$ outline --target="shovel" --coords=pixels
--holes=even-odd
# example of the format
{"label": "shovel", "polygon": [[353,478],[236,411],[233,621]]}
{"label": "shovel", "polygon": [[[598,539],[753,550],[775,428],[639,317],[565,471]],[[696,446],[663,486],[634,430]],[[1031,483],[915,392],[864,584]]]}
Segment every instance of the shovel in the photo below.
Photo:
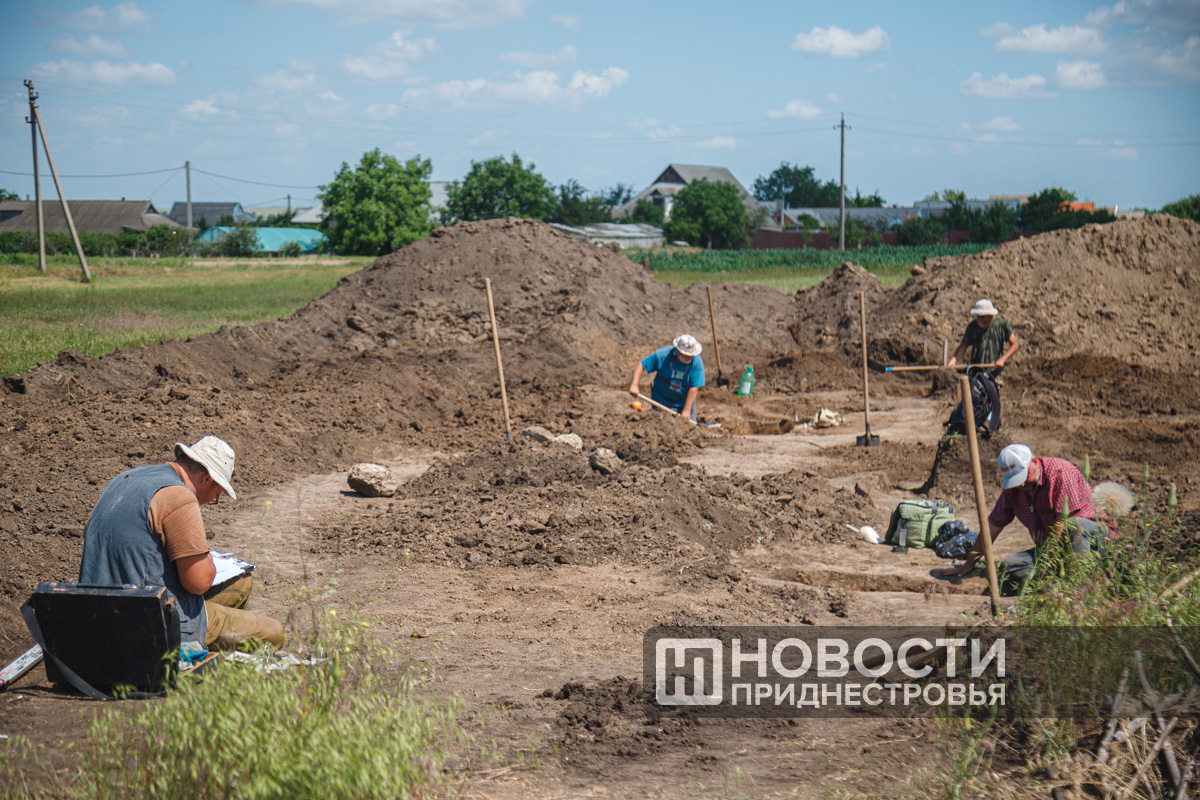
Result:
{"label": "shovel", "polygon": [[731,385],[730,381],[723,374],[719,349],[719,344],[715,322],[715,315],[711,292],[711,287],[706,287],[710,312],[710,320],[712,328],[714,345],[718,370],[716,384],[718,388],[725,388]]}
{"label": "shovel", "polygon": [[675,416],[685,420],[690,424],[694,426],[698,424],[687,417],[683,417],[680,413],[646,396],[639,393],[638,398],[661,410],[665,411]]}
{"label": "shovel", "polygon": [[[878,372],[926,371],[933,371],[942,368],[942,365],[912,365],[888,366],[874,360],[869,360],[868,365],[871,370]],[[993,362],[986,364],[977,364],[963,365],[958,368],[992,368],[996,366]]]}

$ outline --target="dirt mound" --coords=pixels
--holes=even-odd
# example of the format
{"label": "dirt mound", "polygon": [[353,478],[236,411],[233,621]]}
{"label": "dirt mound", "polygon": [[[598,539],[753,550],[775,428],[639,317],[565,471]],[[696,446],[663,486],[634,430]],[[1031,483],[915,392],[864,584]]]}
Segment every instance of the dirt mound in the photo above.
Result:
{"label": "dirt mound", "polygon": [[1163,214],[1146,218],[1054,232],[1016,241],[977,255],[931,261],[927,273],[911,278],[888,304],[873,314],[872,338],[895,356],[918,354],[922,335],[957,343],[968,320],[966,312],[979,297],[990,297],[1014,327],[1025,351],[1049,358],[1064,358],[1080,353],[1111,358],[1168,371],[1195,375],[1200,369],[1200,318],[1200,225]]}
{"label": "dirt mound", "polygon": [[[832,349],[843,346],[849,354],[861,341],[860,321],[861,317],[859,293],[863,293],[868,314],[872,315],[887,303],[890,293],[875,276],[862,267],[846,261],[828,277],[815,286],[802,289],[797,292],[796,299],[801,311],[799,316],[789,329],[796,342],[822,349]],[[868,334],[872,334],[873,318],[869,316]]]}

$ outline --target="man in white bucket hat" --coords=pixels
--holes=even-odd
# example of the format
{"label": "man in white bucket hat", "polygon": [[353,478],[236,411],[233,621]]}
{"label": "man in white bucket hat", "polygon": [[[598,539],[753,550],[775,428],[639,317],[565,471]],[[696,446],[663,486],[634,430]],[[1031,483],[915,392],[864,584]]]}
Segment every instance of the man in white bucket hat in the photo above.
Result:
{"label": "man in white bucket hat", "polygon": [[110,481],[94,507],[85,532],[79,582],[100,585],[164,585],[175,600],[180,618],[181,643],[216,649],[232,649],[242,641],[259,640],[280,646],[285,636],[280,622],[245,610],[253,584],[249,574],[213,591],[214,567],[200,511],[202,506],[217,504],[222,493],[237,499],[231,483],[236,457],[230,444],[215,436],[205,436],[190,446],[179,442],[174,446],[175,462],[132,468]]}
{"label": "man in white bucket hat", "polygon": [[672,344],[659,349],[640,361],[635,367],[629,389],[632,396],[638,396],[640,392],[640,381],[645,372],[655,373],[651,394],[653,400],[673,410],[686,418],[696,421],[696,400],[699,389],[705,382],[704,364],[700,356],[702,346],[694,336],[684,334],[677,337]]}
{"label": "man in white bucket hat", "polygon": [[1006,363],[1019,348],[1018,341],[1009,322],[1002,317],[990,299],[983,298],[978,301],[970,312],[973,320],[968,326],[959,345],[945,365],[949,368],[954,368],[960,359],[970,350],[969,364],[995,364],[990,373],[1000,386],[999,376]]}

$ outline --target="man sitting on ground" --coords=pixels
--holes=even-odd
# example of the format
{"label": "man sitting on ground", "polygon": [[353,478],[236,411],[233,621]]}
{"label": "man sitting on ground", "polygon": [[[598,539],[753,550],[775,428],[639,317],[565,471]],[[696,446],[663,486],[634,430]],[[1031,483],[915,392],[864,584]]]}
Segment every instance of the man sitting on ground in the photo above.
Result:
{"label": "man sitting on ground", "polygon": [[676,338],[671,345],[658,349],[638,363],[635,367],[629,389],[631,395],[637,397],[640,392],[640,381],[644,372],[655,373],[650,399],[696,422],[696,400],[699,389],[705,382],[704,366],[700,356],[702,346],[693,336],[685,334]]}
{"label": "man sitting on ground", "polygon": [[[1070,537],[1072,553],[1082,554],[1101,549],[1109,535],[1108,527],[1103,524],[1104,514],[1093,506],[1092,493],[1080,471],[1070,462],[1060,458],[1035,457],[1029,447],[1015,443],[1002,449],[998,458],[1003,490],[988,518],[988,524],[993,542],[1015,517],[1028,529],[1035,547],[1005,558],[998,568],[1000,582],[1010,591],[1018,589],[1035,574],[1036,563],[1044,545],[1060,532]],[[966,576],[974,569],[982,554],[982,541],[977,538],[962,566],[941,572],[943,577]],[[1064,499],[1067,510],[1065,526],[1063,522]]]}
{"label": "man sitting on ground", "polygon": [[279,647],[285,638],[282,624],[271,618],[244,610],[251,594],[252,580],[248,574],[212,592],[215,567],[208,547],[200,506],[217,504],[223,491],[236,500],[231,481],[235,459],[234,451],[226,442],[214,436],[205,436],[193,445],[175,444],[175,462],[132,468],[110,481],[94,508],[85,531],[79,582],[98,585],[164,585],[179,607],[181,642],[228,651],[243,641],[260,640]]}
{"label": "man sitting on ground", "polygon": [[954,353],[946,363],[946,368],[954,368],[958,362],[969,349],[970,353],[968,364],[994,364],[990,371],[997,385],[1002,385],[1000,375],[1006,363],[1019,348],[1019,344],[1008,321],[998,315],[998,311],[989,299],[980,299],[970,311],[973,320],[965,330],[962,340]]}

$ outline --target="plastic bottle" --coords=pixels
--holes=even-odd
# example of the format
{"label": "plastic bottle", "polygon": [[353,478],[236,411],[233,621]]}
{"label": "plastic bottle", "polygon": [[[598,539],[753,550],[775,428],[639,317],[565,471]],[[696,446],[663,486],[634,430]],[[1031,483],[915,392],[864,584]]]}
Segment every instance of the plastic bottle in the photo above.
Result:
{"label": "plastic bottle", "polygon": [[746,365],[743,373],[739,381],[739,385],[737,393],[738,396],[748,396],[752,395],[755,382],[755,377],[752,365]]}

